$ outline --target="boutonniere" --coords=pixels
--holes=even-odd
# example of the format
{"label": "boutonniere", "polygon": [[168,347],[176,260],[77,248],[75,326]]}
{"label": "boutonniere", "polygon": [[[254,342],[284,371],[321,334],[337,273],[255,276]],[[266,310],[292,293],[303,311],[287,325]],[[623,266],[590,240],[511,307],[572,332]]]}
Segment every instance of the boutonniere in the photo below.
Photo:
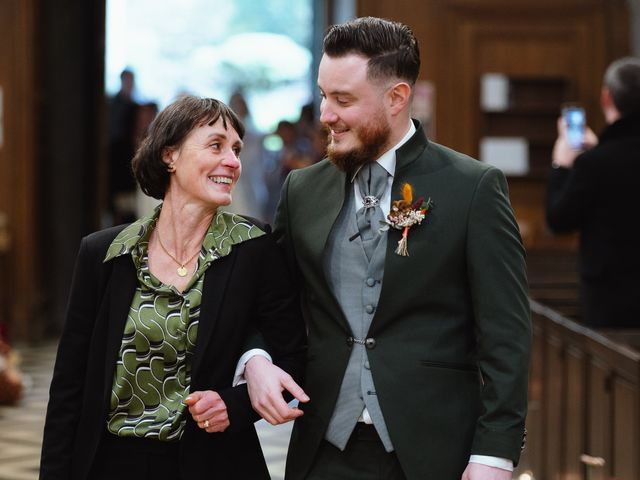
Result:
{"label": "boutonniere", "polygon": [[414,203],[413,198],[413,187],[408,183],[404,183],[402,190],[403,198],[392,202],[389,215],[387,217],[387,221],[383,223],[381,230],[386,230],[390,227],[403,231],[402,236],[395,251],[398,254],[402,256],[409,256],[408,249],[408,236],[410,228],[416,225],[420,225],[425,218],[428,211],[433,207],[433,201],[429,198],[425,201],[424,197],[419,197]]}

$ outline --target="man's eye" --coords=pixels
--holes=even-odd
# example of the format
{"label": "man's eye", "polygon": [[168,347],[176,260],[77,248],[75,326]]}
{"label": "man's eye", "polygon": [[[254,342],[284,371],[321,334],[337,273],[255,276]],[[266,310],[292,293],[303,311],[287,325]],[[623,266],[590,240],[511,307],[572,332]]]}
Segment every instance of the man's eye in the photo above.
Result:
{"label": "man's eye", "polygon": [[216,143],[218,142],[211,144],[211,148],[213,148],[215,150],[219,150],[220,148],[220,143]]}

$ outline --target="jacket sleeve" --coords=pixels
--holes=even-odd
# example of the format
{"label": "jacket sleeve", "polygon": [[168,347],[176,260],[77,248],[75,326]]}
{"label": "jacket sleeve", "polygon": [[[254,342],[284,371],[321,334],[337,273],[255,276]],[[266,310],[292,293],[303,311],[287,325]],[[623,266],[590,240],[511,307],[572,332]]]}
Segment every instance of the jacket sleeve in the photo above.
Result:
{"label": "jacket sleeve", "polygon": [[274,224],[274,235],[277,243],[283,253],[286,264],[295,282],[300,278],[295,259],[295,254],[294,245],[291,239],[291,231],[289,227],[289,191],[296,171],[294,170],[288,174],[281,190],[281,196],[276,209]]}
{"label": "jacket sleeve", "polygon": [[478,350],[478,362],[483,381],[481,396],[482,411],[477,423],[471,454],[486,455],[511,459],[516,465],[520,456],[527,407],[528,373],[531,342],[531,326],[526,271],[525,256],[518,229],[509,201],[506,180],[499,170],[492,168],[486,170],[478,183],[469,211],[467,244],[468,280],[470,285],[475,322]]}
{"label": "jacket sleeve", "polygon": [[40,472],[40,480],[68,480],[71,476],[72,453],[81,411],[87,361],[96,312],[99,292],[95,282],[99,275],[95,263],[95,255],[90,254],[87,239],[82,240],[75,266],[64,327],[59,344],[52,380],[44,430]]}
{"label": "jacket sleeve", "polygon": [[590,158],[585,155],[581,155],[576,158],[573,168],[569,169],[560,168],[552,169],[549,179],[546,206],[546,215],[547,223],[551,230],[558,233],[565,233],[577,230],[583,225],[586,217],[595,207],[596,195],[589,171]]}
{"label": "jacket sleeve", "polygon": [[[301,385],[303,378],[304,364],[306,353],[306,333],[300,309],[298,295],[285,264],[282,253],[276,244],[272,235],[266,235],[261,241],[263,245],[261,255],[262,262],[260,266],[257,297],[254,310],[255,320],[255,330],[250,331],[245,348],[262,348],[269,352],[275,364],[291,375],[295,382]],[[227,407],[230,421],[229,431],[244,428],[260,418],[251,406],[246,383],[219,392]],[[284,398],[288,400],[292,397],[288,395]]]}

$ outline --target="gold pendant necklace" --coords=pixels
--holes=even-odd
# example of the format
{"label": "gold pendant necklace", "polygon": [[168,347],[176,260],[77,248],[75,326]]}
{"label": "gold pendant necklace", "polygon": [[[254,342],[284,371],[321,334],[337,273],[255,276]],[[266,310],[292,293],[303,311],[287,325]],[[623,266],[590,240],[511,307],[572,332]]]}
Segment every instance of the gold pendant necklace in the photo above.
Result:
{"label": "gold pendant necklace", "polygon": [[194,255],[189,258],[185,263],[181,262],[172,255],[165,247],[162,242],[160,236],[159,231],[156,227],[156,234],[160,245],[163,251],[175,262],[180,266],[176,270],[177,275],[181,277],[185,277],[187,275],[188,271],[186,267],[200,252],[199,248]]}

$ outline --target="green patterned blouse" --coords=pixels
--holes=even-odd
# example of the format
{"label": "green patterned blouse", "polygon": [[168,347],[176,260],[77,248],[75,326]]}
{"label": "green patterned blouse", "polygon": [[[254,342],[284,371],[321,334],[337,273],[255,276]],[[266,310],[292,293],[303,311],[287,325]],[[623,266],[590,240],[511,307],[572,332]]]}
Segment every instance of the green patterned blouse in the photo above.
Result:
{"label": "green patterned blouse", "polygon": [[173,441],[181,437],[186,421],[185,407],[183,401],[189,393],[192,355],[195,349],[203,284],[206,271],[212,262],[229,254],[233,245],[264,235],[263,231],[240,216],[220,211],[215,215],[204,238],[194,274],[183,292],[161,282],[148,270],[148,241],[161,209],[159,205],[150,216],[144,217],[127,227],[114,239],[107,252],[104,262],[123,255],[130,255],[137,271],[138,284],[133,298],[124,330],[113,382],[107,428],[110,432],[119,436],[156,438],[162,441]]}

